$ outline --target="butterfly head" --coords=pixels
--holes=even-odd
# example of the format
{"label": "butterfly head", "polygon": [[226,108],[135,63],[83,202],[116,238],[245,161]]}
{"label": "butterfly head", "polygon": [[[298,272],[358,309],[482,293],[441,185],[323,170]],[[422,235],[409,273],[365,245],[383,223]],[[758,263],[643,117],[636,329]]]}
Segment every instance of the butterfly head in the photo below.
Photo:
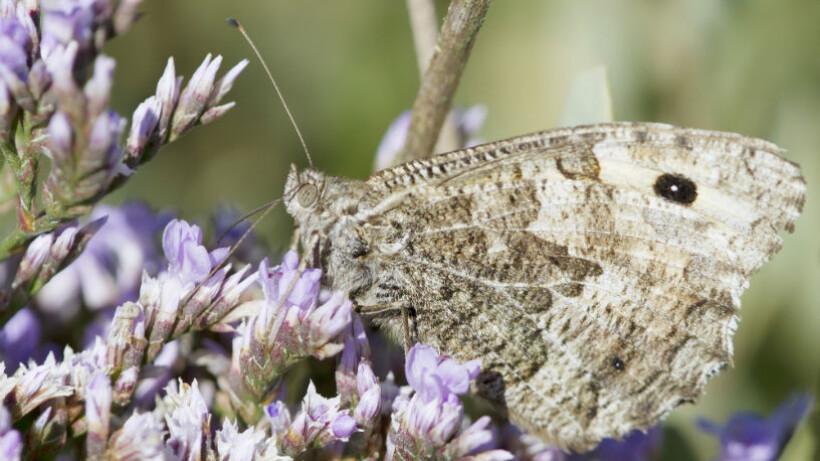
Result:
{"label": "butterfly head", "polygon": [[284,195],[284,200],[285,206],[288,212],[297,222],[306,224],[323,213],[322,199],[325,187],[325,175],[319,172],[308,169],[302,171],[298,171],[295,165],[291,165],[291,169],[288,175],[285,186]]}
{"label": "butterfly head", "polygon": [[287,177],[284,194],[284,203],[288,212],[305,231],[314,231],[325,232],[341,217],[355,212],[364,192],[363,184],[359,181],[350,180],[326,175],[320,172],[310,169],[299,171],[295,166],[291,166],[291,170]]}

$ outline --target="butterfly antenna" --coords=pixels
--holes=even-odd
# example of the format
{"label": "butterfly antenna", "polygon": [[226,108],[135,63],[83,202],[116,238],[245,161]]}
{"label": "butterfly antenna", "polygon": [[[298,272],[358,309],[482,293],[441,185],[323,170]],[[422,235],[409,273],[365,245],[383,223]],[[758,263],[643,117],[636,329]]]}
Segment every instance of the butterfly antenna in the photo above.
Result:
{"label": "butterfly antenna", "polygon": [[[210,272],[184,299],[181,305],[187,304],[197,291],[212,277],[227,264],[231,256],[235,254],[238,249],[255,228],[275,206],[281,203],[282,199],[280,198],[267,203],[253,211],[243,218],[231,225],[233,227],[248,217],[260,211],[265,210],[257,219],[253,221],[250,227],[231,248],[228,253]],[[225,235],[224,231],[219,240]]]}
{"label": "butterfly antenna", "polygon": [[307,157],[310,167],[313,168],[313,162],[305,141],[289,108],[273,76],[261,54],[250,37],[239,22],[234,18],[228,18],[227,23],[231,26],[235,27],[244,37],[261,63],[269,79],[273,85],[278,96],[281,101],[288,116],[301,142],[304,151]]}
{"label": "butterfly antenna", "polygon": [[228,233],[237,226],[249,218],[258,213],[269,208],[274,206],[283,199],[279,198],[266,203],[247,213],[233,222],[220,234],[216,240],[216,245],[218,245]]}

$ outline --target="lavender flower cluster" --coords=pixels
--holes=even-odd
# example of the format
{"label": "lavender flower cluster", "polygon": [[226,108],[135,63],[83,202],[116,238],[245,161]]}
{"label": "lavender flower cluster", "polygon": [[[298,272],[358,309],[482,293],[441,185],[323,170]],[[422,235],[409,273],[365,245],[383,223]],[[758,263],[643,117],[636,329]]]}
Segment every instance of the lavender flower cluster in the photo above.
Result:
{"label": "lavender flower cluster", "polygon": [[[12,259],[4,268],[6,277],[0,292],[0,319],[7,320],[29,300],[50,278],[79,254],[89,235],[100,226],[92,224],[81,233],[65,230],[75,219],[88,213],[101,198],[123,183],[143,164],[152,158],[163,145],[176,139],[196,125],[213,121],[232,107],[233,103],[220,103],[248,62],[243,60],[217,81],[216,74],[221,64],[221,57],[207,57],[184,87],[170,59],[153,95],[138,106],[132,116],[131,123],[108,107],[115,66],[115,60],[102,53],[102,47],[109,40],[126,31],[137,17],[141,0],[52,0],[41,3],[36,0],[1,0],[0,5],[0,143],[3,183],[10,185],[3,195],[8,206],[16,208],[17,226],[0,241],[0,260]],[[43,181],[37,172],[44,165],[49,165],[49,173]],[[23,261],[12,257],[24,253]]]}
{"label": "lavender flower cluster", "polygon": [[[606,440],[590,454],[566,454],[488,416],[469,417],[464,396],[481,369],[480,359],[461,363],[421,343],[411,348],[402,369],[374,352],[370,341],[383,341],[364,326],[346,295],[322,287],[322,270],[310,268],[293,251],[283,255],[281,265],[271,267],[260,244],[252,239],[231,256],[228,247],[207,246],[202,228],[135,202],[113,207],[96,203],[132,175],[161,148],[196,126],[215,120],[234,105],[220,103],[248,62],[242,61],[217,80],[221,58],[208,56],[184,86],[170,59],[154,93],[135,109],[130,123],[107,107],[115,61],[100,52],[105,42],[127,30],[137,17],[138,0],[0,0],[0,141],[2,145],[4,183],[15,184],[10,196],[17,213],[17,226],[0,244],[0,459],[11,459],[197,460],[383,459],[392,460],[648,460],[657,457],[662,436],[661,428],[636,433],[622,441]],[[797,396],[769,418],[740,413],[723,426],[703,421],[700,426],[721,439],[721,460],[776,459],[812,403],[807,396]],[[379,164],[388,164],[407,134],[407,114],[392,126],[378,151]],[[470,142],[487,112],[479,107],[456,115],[465,143]],[[233,219],[222,210],[214,218],[217,235]],[[35,171],[45,157],[51,169],[42,184]],[[74,220],[90,213],[82,225]]]}

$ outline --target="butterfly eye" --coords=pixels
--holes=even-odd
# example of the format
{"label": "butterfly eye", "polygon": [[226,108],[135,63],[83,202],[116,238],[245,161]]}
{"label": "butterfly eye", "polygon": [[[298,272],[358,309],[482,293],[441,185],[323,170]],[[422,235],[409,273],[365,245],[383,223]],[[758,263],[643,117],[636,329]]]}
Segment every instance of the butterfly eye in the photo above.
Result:
{"label": "butterfly eye", "polygon": [[663,174],[657,178],[654,187],[654,192],[659,196],[670,201],[686,205],[693,203],[697,197],[697,189],[695,183],[684,176],[671,174]]}
{"label": "butterfly eye", "polygon": [[319,195],[319,190],[315,185],[311,184],[303,184],[297,192],[297,200],[300,206],[304,208],[308,208],[313,206],[317,202]]}

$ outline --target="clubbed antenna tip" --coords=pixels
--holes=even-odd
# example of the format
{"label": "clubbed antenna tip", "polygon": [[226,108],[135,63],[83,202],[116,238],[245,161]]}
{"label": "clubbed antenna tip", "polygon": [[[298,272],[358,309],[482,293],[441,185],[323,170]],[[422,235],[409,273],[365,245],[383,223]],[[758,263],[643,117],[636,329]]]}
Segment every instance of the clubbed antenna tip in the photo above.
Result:
{"label": "clubbed antenna tip", "polygon": [[236,19],[232,17],[228,17],[227,20],[227,24],[238,29],[241,29],[242,27],[240,23]]}

